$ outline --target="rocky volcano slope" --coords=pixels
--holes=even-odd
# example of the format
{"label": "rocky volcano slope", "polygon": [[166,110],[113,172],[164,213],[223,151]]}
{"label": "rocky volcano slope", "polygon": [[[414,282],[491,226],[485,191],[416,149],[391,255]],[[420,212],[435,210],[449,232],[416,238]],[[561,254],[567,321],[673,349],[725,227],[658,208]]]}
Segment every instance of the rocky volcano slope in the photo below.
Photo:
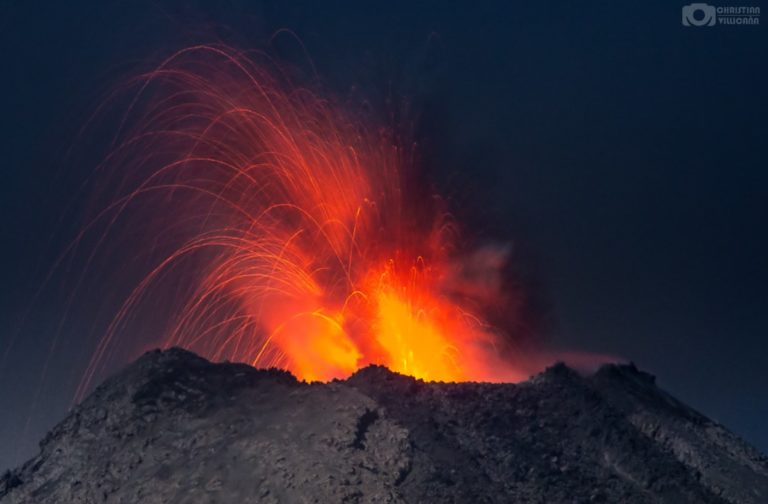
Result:
{"label": "rocky volcano slope", "polygon": [[576,502],[669,503],[768,503],[768,460],[731,433],[659,390],[652,377],[630,366],[608,365],[586,378],[559,364],[522,384],[428,384],[375,367],[364,368],[349,379],[328,384],[301,384],[286,372],[258,370],[244,365],[211,363],[189,352],[176,349],[149,353],[98,388],[42,441],[40,455],[0,479],[0,503],[131,503],[468,502],[572,503]]}

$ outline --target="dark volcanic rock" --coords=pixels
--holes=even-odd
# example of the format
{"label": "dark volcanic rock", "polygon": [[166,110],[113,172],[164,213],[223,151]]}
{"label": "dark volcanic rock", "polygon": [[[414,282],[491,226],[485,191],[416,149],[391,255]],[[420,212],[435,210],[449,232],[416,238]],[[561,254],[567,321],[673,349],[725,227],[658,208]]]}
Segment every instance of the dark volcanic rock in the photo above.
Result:
{"label": "dark volcanic rock", "polygon": [[40,455],[0,478],[0,503],[102,503],[404,502],[637,503],[768,503],[768,460],[731,433],[657,388],[652,377],[630,366],[610,365],[586,378],[559,364],[522,384],[426,383],[372,365],[348,379],[327,384],[303,384],[287,373],[234,364],[213,364],[188,352],[174,349],[149,353],[97,389],[42,441]]}

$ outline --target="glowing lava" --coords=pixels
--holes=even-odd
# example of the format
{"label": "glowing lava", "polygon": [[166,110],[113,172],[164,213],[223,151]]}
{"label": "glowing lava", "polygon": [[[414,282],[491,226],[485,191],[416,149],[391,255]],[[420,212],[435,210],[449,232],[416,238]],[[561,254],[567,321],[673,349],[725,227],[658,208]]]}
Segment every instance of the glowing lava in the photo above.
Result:
{"label": "glowing lava", "polygon": [[126,322],[154,291],[154,308],[174,316],[161,345],[186,347],[208,357],[284,368],[309,381],[345,377],[371,362],[427,380],[516,380],[523,377],[502,355],[499,334],[482,317],[489,308],[514,311],[519,302],[497,291],[498,257],[480,276],[467,273],[472,268],[458,244],[456,227],[439,203],[417,183],[409,151],[398,146],[393,133],[369,129],[341,113],[337,105],[291,85],[287,77],[230,50],[204,46],[181,51],[143,78],[124,125],[122,139],[104,164],[122,192],[97,219],[109,218],[112,230],[120,218],[139,224],[141,246],[153,249],[153,268],[130,295],[97,348],[79,393],[84,391],[123,332]]}

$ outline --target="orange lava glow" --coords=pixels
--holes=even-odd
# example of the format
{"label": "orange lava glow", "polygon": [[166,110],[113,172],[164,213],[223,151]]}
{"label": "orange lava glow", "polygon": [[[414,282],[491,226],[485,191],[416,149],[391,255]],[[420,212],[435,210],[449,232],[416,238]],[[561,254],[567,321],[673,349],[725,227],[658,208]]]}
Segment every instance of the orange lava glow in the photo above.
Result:
{"label": "orange lava glow", "polygon": [[367,364],[380,364],[398,372],[433,381],[516,381],[528,375],[512,366],[500,348],[507,338],[483,319],[488,309],[514,310],[516,301],[498,292],[498,270],[504,259],[489,252],[471,259],[461,248],[457,227],[439,199],[419,185],[411,149],[402,148],[391,131],[366,127],[367,119],[351,119],[338,105],[290,83],[290,78],[249,57],[227,49],[205,46],[183,50],[137,81],[139,90],[123,127],[123,134],[104,166],[115,173],[122,191],[98,218],[109,215],[112,223],[150,207],[150,216],[140,218],[138,238],[156,251],[152,268],[131,293],[96,350],[79,393],[87,388],[136,310],[151,298],[154,307],[173,316],[160,345],[186,347],[212,359],[244,362],[261,367],[281,367],[308,381],[344,378]]}

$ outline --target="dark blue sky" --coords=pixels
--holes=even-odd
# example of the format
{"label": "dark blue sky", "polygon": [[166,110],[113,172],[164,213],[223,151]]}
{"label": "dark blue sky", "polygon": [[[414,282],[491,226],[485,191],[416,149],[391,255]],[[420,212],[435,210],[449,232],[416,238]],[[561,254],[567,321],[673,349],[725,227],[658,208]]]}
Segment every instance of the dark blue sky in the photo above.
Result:
{"label": "dark blue sky", "polygon": [[[248,2],[161,1],[43,2],[28,0],[0,4],[0,158],[2,162],[0,302],[0,351],[4,349],[64,237],[78,223],[60,218],[83,176],[66,155],[75,135],[104,93],[122,78],[187,44],[220,39],[239,47],[265,47],[278,29],[289,28],[301,39],[323,79],[342,97],[356,89],[382,104],[392,94],[411,98],[419,112],[425,164],[482,236],[515,243],[519,259],[548,308],[551,336],[561,346],[622,355],[658,376],[659,384],[768,452],[768,354],[764,340],[768,337],[768,175],[766,171],[766,35],[764,27],[683,28],[679,2],[460,2]],[[44,388],[31,418],[29,402],[43,363],[50,330],[60,311],[61,296],[45,295],[37,300],[0,376],[0,468],[29,457],[38,438],[64,415],[78,363],[69,361],[65,352],[53,356],[51,376],[64,378]],[[273,50],[287,58],[297,58],[296,43],[279,36]],[[68,349],[79,345],[76,332],[62,334]]]}

